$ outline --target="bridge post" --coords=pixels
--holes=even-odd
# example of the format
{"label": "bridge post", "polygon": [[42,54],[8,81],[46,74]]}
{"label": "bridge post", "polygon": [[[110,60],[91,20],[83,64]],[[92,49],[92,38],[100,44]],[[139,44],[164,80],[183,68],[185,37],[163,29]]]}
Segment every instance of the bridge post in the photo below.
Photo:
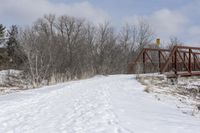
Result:
{"label": "bridge post", "polygon": [[146,55],[145,57],[146,53],[146,49],[143,54],[143,73],[146,73],[145,67],[146,68],[145,66],[146,64],[145,65],[146,61],[145,62],[146,58]]}
{"label": "bridge post", "polygon": [[191,55],[192,51],[193,50],[189,49],[189,63],[188,64],[189,72],[190,74],[192,69],[190,68],[192,67],[191,62]]}
{"label": "bridge post", "polygon": [[193,66],[194,72],[196,69],[196,61],[195,56],[197,55],[193,54],[193,62],[194,62]]}
{"label": "bridge post", "polygon": [[177,70],[178,72],[177,67],[177,49],[174,54],[175,54],[174,65],[175,71],[176,76],[177,74]]}
{"label": "bridge post", "polygon": [[159,49],[158,53],[159,63],[159,72],[161,72],[161,51]]}

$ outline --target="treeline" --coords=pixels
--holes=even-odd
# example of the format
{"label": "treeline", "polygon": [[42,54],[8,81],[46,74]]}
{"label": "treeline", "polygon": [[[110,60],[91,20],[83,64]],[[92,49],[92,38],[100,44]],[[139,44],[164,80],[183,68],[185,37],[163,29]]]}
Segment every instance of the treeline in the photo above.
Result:
{"label": "treeline", "polygon": [[120,28],[114,28],[111,24],[107,22],[97,25],[80,18],[71,17],[66,15],[57,17],[51,14],[50,15],[46,15],[42,18],[38,19],[31,27],[18,28],[17,26],[12,26],[8,33],[9,33],[9,38],[7,45],[9,56],[14,64],[20,69],[23,69],[26,74],[31,80],[33,85],[37,86],[42,83],[59,82],[72,79],[87,77],[98,74],[117,74],[126,73],[129,61],[132,59],[139,49],[146,46],[148,47],[154,39],[154,33],[149,25],[145,22],[141,21],[136,25],[126,25]]}

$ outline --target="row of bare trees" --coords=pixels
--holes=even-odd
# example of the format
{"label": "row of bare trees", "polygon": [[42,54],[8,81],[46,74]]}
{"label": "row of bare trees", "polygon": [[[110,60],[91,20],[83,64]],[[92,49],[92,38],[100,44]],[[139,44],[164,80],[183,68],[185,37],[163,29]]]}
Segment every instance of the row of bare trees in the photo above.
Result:
{"label": "row of bare trees", "polygon": [[31,78],[33,84],[37,86],[43,82],[57,82],[70,79],[81,78],[99,74],[111,74],[126,73],[129,60],[133,57],[137,50],[152,42],[154,34],[150,26],[143,21],[140,21],[138,25],[126,25],[119,29],[115,29],[110,23],[106,22],[103,24],[96,25],[83,19],[67,16],[66,15],[57,17],[51,14],[39,19],[30,27],[23,28],[18,32],[17,41],[18,46],[16,52],[21,54],[21,59],[23,62],[23,68]]}

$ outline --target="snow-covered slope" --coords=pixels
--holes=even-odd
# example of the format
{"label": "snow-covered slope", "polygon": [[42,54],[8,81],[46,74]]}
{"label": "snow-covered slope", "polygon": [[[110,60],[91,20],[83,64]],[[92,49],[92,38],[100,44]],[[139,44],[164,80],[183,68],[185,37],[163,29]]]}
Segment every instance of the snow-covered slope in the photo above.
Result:
{"label": "snow-covered slope", "polygon": [[117,75],[115,76],[98,76],[87,80],[75,81],[48,87],[5,95],[0,97],[0,133],[200,133],[200,119],[181,113],[172,101],[158,101],[150,94],[144,92],[144,87],[135,80],[133,75]]}

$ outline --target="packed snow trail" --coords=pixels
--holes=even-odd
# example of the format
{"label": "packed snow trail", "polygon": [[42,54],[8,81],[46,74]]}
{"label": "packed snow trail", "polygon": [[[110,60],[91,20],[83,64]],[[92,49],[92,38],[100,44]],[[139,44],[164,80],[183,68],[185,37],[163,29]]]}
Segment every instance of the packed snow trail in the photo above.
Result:
{"label": "packed snow trail", "polygon": [[181,113],[172,102],[166,102],[158,101],[150,94],[144,93],[144,87],[135,80],[133,75],[118,75],[114,76],[98,76],[90,79],[70,82],[53,86],[11,94],[3,96],[0,96],[0,133],[199,133],[200,129],[200,120],[192,116]]}

